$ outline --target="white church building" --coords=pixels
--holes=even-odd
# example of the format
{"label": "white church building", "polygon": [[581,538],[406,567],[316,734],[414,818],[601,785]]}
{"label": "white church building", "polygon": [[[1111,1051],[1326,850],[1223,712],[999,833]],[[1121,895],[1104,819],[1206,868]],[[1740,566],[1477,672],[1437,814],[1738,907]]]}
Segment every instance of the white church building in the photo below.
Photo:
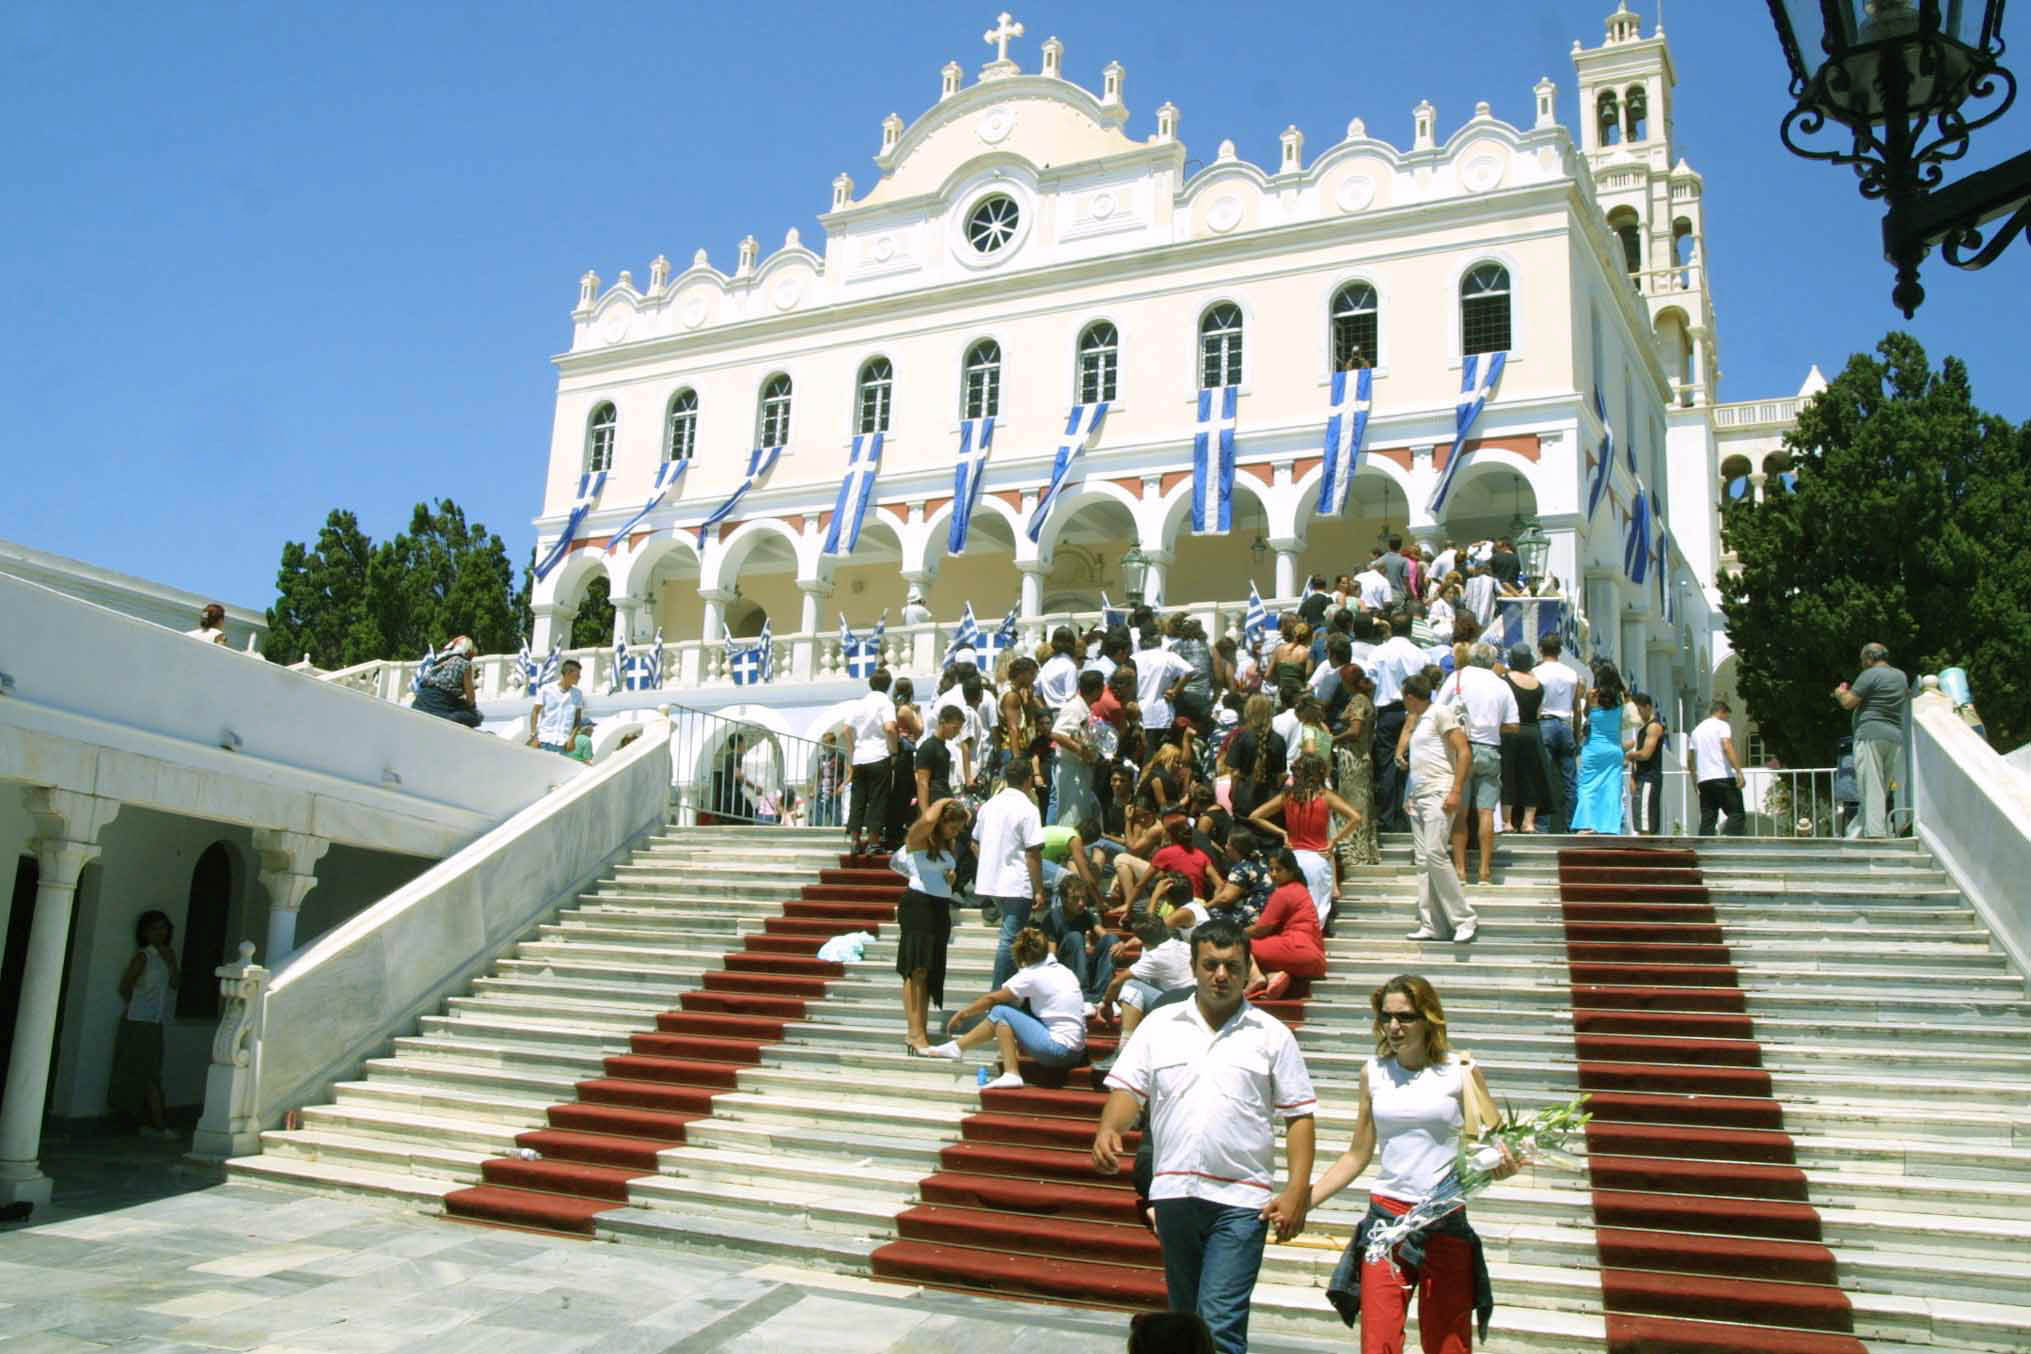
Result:
{"label": "white church building", "polygon": [[[1067,75],[1065,43],[1049,37],[1026,70],[1009,23],[974,81],[952,62],[923,113],[882,121],[872,182],[835,178],[817,243],[791,229],[773,253],[745,239],[730,273],[699,251],[682,271],[658,255],[645,279],[583,276],[559,383],[539,533],[533,650],[548,651],[602,574],[628,644],[666,638],[660,665],[690,705],[802,708],[780,731],[806,734],[850,688],[836,640],[841,616],[860,634],[885,615],[887,661],[900,672],[933,672],[966,605],[989,627],[1015,606],[1026,638],[1133,591],[1121,561],[1134,548],[1147,600],[1207,612],[1218,633],[1235,633],[1251,580],[1266,598],[1295,598],[1306,574],[1358,571],[1379,538],[1474,541],[1537,525],[1550,542],[1544,568],[1583,619],[1587,648],[1686,710],[1707,698],[1724,645],[1712,583],[1720,549],[1719,349],[1705,248],[1702,178],[1675,150],[1671,48],[1624,7],[1609,17],[1602,46],[1573,45],[1579,125],[1565,124],[1551,79],[1513,91],[1514,120],[1486,101],[1452,125],[1428,102],[1410,111],[1408,146],[1392,144],[1357,117],[1323,149],[1288,127],[1275,165],[1245,162],[1228,141],[1192,170],[1177,104],[1159,104],[1150,131],[1132,127],[1124,67],[1109,62],[1092,90]],[[1194,530],[1195,446],[1205,444],[1216,480],[1222,426],[1230,427],[1234,467],[1227,529]],[[732,690],[724,637],[757,637],[768,625],[775,688]],[[1340,511],[1322,510],[1321,479],[1355,460]],[[1501,377],[1463,433],[1462,420],[1497,353]],[[506,668],[484,696],[521,699]],[[912,589],[933,619],[902,625]],[[977,493],[963,541],[951,519]]]}

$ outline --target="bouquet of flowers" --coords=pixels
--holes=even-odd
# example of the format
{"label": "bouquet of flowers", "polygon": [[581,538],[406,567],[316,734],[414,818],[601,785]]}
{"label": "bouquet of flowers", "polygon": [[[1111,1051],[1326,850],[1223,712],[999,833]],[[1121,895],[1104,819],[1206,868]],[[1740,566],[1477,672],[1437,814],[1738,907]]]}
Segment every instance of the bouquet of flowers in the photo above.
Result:
{"label": "bouquet of flowers", "polygon": [[1551,1165],[1578,1170],[1584,1163],[1566,1147],[1582,1134],[1593,1116],[1582,1108],[1589,1097],[1582,1093],[1568,1104],[1546,1109],[1524,1119],[1509,1108],[1472,1143],[1463,1138],[1455,1165],[1431,1195],[1403,1215],[1370,1228],[1363,1256],[1367,1262],[1380,1262],[1398,1246],[1465,1206],[1470,1198],[1488,1188],[1503,1161],[1504,1149],[1520,1164]]}

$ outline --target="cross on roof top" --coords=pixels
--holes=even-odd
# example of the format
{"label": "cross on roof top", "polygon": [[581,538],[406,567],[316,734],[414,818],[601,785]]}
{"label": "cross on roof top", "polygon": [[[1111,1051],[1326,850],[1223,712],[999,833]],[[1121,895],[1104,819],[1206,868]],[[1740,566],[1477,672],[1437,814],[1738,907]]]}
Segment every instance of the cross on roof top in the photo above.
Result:
{"label": "cross on roof top", "polygon": [[997,45],[997,62],[1004,62],[1008,61],[1007,48],[1009,40],[1024,35],[1024,26],[1019,22],[1012,22],[1012,15],[1005,11],[999,14],[997,27],[986,32],[982,37],[985,42]]}

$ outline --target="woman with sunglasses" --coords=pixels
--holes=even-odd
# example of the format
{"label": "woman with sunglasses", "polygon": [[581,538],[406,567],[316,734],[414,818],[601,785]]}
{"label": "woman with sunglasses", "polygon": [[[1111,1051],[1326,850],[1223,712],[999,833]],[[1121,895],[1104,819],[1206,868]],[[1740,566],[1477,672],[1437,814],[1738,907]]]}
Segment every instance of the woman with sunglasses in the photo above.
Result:
{"label": "woman with sunglasses", "polygon": [[[1349,1253],[1359,1264],[1358,1291],[1333,1296],[1350,1325],[1359,1311],[1362,1354],[1402,1354],[1410,1294],[1416,1293],[1423,1354],[1469,1354],[1477,1313],[1484,1337],[1491,1304],[1481,1243],[1460,1209],[1398,1246],[1389,1258],[1371,1264],[1360,1258],[1369,1228],[1404,1214],[1428,1197],[1454,1169],[1463,1130],[1477,1131],[1493,1121],[1493,1103],[1479,1068],[1450,1045],[1443,1007],[1432,985],[1420,976],[1402,975],[1389,980],[1371,994],[1376,1054],[1363,1068],[1357,1123],[1349,1149],[1312,1185],[1313,1209],[1350,1184],[1375,1159],[1380,1162],[1367,1210]],[[1518,1164],[1507,1154],[1493,1173],[1498,1180],[1514,1174]]]}

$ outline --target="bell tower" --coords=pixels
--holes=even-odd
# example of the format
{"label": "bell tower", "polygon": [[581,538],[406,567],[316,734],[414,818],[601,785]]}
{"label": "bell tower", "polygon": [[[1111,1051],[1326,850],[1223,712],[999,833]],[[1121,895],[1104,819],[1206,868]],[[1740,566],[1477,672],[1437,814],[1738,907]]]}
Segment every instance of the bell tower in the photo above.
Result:
{"label": "bell tower", "polygon": [[1577,74],[1582,149],[1593,171],[1599,204],[1621,246],[1622,260],[1632,284],[1646,301],[1663,365],[1673,380],[1678,404],[1689,406],[1711,403],[1718,374],[1711,301],[1705,270],[1701,177],[1682,159],[1675,159],[1673,100],[1677,80],[1675,65],[1661,24],[1645,37],[1641,18],[1623,0],[1606,20],[1604,43],[1589,50],[1576,41],[1571,52]]}

